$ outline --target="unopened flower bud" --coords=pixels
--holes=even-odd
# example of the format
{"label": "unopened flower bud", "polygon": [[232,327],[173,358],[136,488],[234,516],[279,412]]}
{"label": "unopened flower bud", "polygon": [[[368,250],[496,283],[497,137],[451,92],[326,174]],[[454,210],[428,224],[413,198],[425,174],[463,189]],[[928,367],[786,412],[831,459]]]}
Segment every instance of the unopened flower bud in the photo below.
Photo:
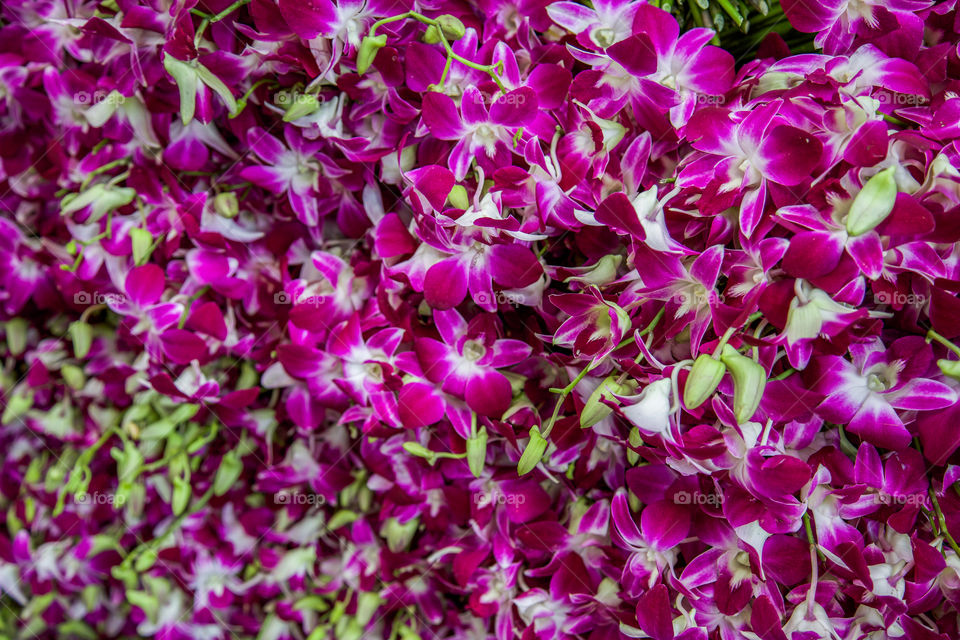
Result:
{"label": "unopened flower bud", "polygon": [[144,265],[149,258],[151,253],[151,247],[153,240],[152,234],[145,229],[138,227],[130,228],[129,234],[132,246],[132,252],[135,264],[138,266]]}
{"label": "unopened flower bud", "polygon": [[9,424],[19,418],[33,407],[33,391],[25,395],[17,393],[7,397],[7,406],[3,411],[3,415],[0,419],[0,423],[5,424]]}
{"label": "unopened flower bud", "polygon": [[390,517],[384,523],[380,531],[380,535],[387,539],[388,547],[393,553],[400,553],[408,548],[416,532],[419,525],[419,517],[413,517],[404,523],[400,523],[396,517]]}
{"label": "unopened flower bud", "polygon": [[897,194],[897,185],[894,175],[895,167],[889,167],[870,178],[856,197],[853,202],[846,220],[846,228],[849,235],[858,236],[868,232],[875,228],[887,218],[893,210]]}
{"label": "unopened flower bud", "polygon": [[752,359],[741,354],[729,344],[724,346],[721,358],[723,363],[731,373],[734,381],[734,413],[738,423],[743,424],[752,418],[758,407],[762,398],[767,381],[765,369]]}
{"label": "unopened flower bud", "polygon": [[486,458],[488,435],[485,427],[481,427],[476,436],[469,438],[466,442],[466,449],[468,464],[472,474],[479,478],[483,471]]}
{"label": "unopened flower bud", "polygon": [[692,410],[702,405],[716,390],[726,371],[724,363],[707,354],[701,354],[693,364],[684,389],[683,402],[687,409]]}
{"label": "unopened flower bud", "polygon": [[83,370],[81,368],[74,365],[65,364],[61,368],[60,372],[65,383],[72,388],[76,390],[81,390],[85,386],[86,380]]}
{"label": "unopened flower bud", "polygon": [[179,475],[172,478],[173,490],[171,504],[173,514],[178,516],[184,513],[193,495],[193,490],[189,481]]}
{"label": "unopened flower bud", "polygon": [[937,361],[938,366],[943,374],[956,380],[960,380],[960,360],[953,360],[941,359]]}
{"label": "unopened flower bud", "polygon": [[28,324],[25,318],[13,318],[7,322],[5,328],[7,346],[11,355],[18,356],[22,354],[26,349],[27,341]]}
{"label": "unopened flower bud", "polygon": [[214,210],[223,217],[228,218],[233,218],[237,216],[239,212],[239,205],[237,197],[235,193],[231,191],[217,194],[214,198],[213,203]]}
{"label": "unopened flower bud", "polygon": [[[127,601],[132,605],[137,607],[142,610],[146,618],[152,622],[157,620],[160,604],[157,597],[144,591],[131,589],[125,591]],[[120,575],[120,580],[124,577]]]}
{"label": "unopened flower bud", "polygon": [[216,473],[214,481],[214,494],[217,496],[222,496],[230,490],[240,477],[243,470],[243,464],[237,451],[231,450],[225,454],[221,460],[220,465]]}
{"label": "unopened flower bud", "polygon": [[609,254],[602,257],[600,260],[586,268],[576,268],[569,270],[583,274],[567,277],[564,282],[578,282],[595,285],[604,285],[613,282],[617,276],[617,271],[623,259],[620,255]]}
{"label": "unopened flower bud", "polygon": [[617,402],[616,396],[623,396],[632,395],[636,390],[636,383],[632,381],[626,381],[618,384],[619,375],[611,375],[602,381],[593,392],[586,402],[580,416],[580,428],[589,428],[608,417],[613,412],[613,408],[603,401]]}
{"label": "unopened flower bud", "polygon": [[404,450],[411,455],[424,458],[432,465],[436,460],[436,455],[435,453],[419,443],[411,441],[412,442],[405,442],[403,445]]}
{"label": "unopened flower bud", "polygon": [[438,24],[441,29],[444,36],[449,40],[455,41],[461,39],[465,34],[465,27],[461,20],[449,14],[445,14],[440,16],[436,19]]}
{"label": "unopened flower bud", "polygon": [[542,436],[538,427],[534,426],[530,430],[529,441],[518,463],[518,475],[524,475],[533,470],[540,461],[547,448],[547,440]]}
{"label": "unopened flower bud", "polygon": [[383,601],[377,593],[368,591],[358,594],[355,617],[362,630],[370,621]]}
{"label": "unopened flower bud", "polygon": [[[633,427],[628,436],[628,442],[631,447],[637,448],[643,445],[642,435],[637,427]],[[628,448],[626,453],[628,462],[631,466],[636,465],[640,459],[640,455],[631,448]]]}
{"label": "unopened flower bud", "polygon": [[434,25],[430,25],[426,30],[422,38],[422,41],[427,44],[437,44],[441,42],[441,32],[439,28]]}
{"label": "unopened flower bud", "polygon": [[283,118],[283,122],[292,122],[304,117],[312,114],[319,109],[320,103],[316,95],[302,93],[292,95]]}
{"label": "unopened flower bud", "polygon": [[383,34],[378,36],[365,36],[362,40],[358,51],[356,65],[358,74],[363,75],[374,62],[377,52],[386,45],[387,39],[387,35]]}
{"label": "unopened flower bud", "polygon": [[454,185],[447,197],[448,202],[455,208],[465,210],[469,208],[471,203],[470,202],[467,190],[464,186],[457,184],[459,185]]}

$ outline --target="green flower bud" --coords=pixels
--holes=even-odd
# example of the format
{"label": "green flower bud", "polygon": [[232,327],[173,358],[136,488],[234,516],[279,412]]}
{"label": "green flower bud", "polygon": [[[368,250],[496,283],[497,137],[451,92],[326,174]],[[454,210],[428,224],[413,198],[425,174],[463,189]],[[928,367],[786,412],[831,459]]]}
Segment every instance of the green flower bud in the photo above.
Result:
{"label": "green flower bud", "polygon": [[580,428],[590,428],[607,417],[613,412],[613,408],[609,406],[603,400],[616,402],[616,396],[630,395],[636,391],[636,381],[626,381],[618,384],[619,375],[614,374],[604,379],[593,392],[586,402],[580,416]]}
{"label": "green flower bud", "polygon": [[175,476],[173,479],[173,492],[171,501],[171,505],[174,515],[180,515],[185,512],[188,505],[193,494],[193,489],[189,482],[181,476]]}
{"label": "green flower bud", "polygon": [[11,355],[16,356],[23,354],[26,348],[29,325],[24,318],[15,318],[10,320],[6,323],[5,328],[7,346]]}
{"label": "green flower bud", "polygon": [[363,75],[374,62],[377,52],[386,45],[387,40],[387,36],[385,34],[377,36],[365,36],[362,40],[358,51],[356,65],[358,74]]}
{"label": "green flower bud", "polygon": [[136,573],[133,568],[125,564],[120,564],[112,567],[110,572],[112,577],[121,582],[129,589],[135,587],[139,582]]}
{"label": "green flower bud", "polygon": [[869,232],[885,220],[893,210],[898,189],[894,174],[896,167],[889,167],[870,178],[856,197],[852,204],[846,220],[846,228],[849,235],[856,236]]}
{"label": "green flower bud", "polygon": [[431,464],[434,464],[436,460],[436,455],[435,453],[419,443],[410,441],[403,444],[403,448],[411,455],[424,458]]}
{"label": "green flower bud", "polygon": [[142,228],[136,227],[131,229],[129,233],[132,244],[132,250],[134,261],[137,266],[142,266],[149,259],[152,249],[153,238],[149,231]]}
{"label": "green flower bud", "polygon": [[148,548],[138,556],[134,562],[134,569],[138,572],[143,572],[148,570],[154,566],[158,558],[158,552],[152,548]]}
{"label": "green flower bud", "polygon": [[618,268],[623,261],[623,257],[619,255],[604,255],[600,260],[586,268],[576,268],[571,270],[584,274],[566,278],[565,283],[578,282],[593,285],[603,285],[611,283],[616,279]]}
{"label": "green flower bud", "polygon": [[466,442],[466,449],[468,464],[472,474],[479,478],[483,471],[485,463],[487,447],[488,435],[485,427],[481,427],[476,436],[469,438]]}
{"label": "green flower bud", "polygon": [[67,385],[76,390],[83,389],[86,381],[84,373],[82,369],[74,365],[67,364],[62,366],[60,372]]}
{"label": "green flower bud", "polygon": [[938,366],[943,374],[956,380],[960,380],[960,360],[954,361],[943,359],[937,361]]}
{"label": "green flower bud", "polygon": [[547,448],[547,440],[542,436],[538,427],[534,426],[530,430],[529,442],[523,452],[518,464],[518,474],[522,476],[533,470],[540,461]]}
{"label": "green flower bud", "polygon": [[319,109],[320,103],[315,94],[292,94],[290,103],[283,118],[283,122],[292,122],[301,118],[312,114]]}
{"label": "green flower bud", "polygon": [[133,201],[136,196],[136,191],[128,187],[109,187],[103,184],[98,183],[91,186],[81,193],[65,196],[61,201],[61,215],[65,216],[91,206],[91,214],[88,220],[90,223],[98,221],[106,214]]}
{"label": "green flower bud", "polygon": [[[642,435],[637,427],[633,427],[628,436],[628,443],[633,447],[639,447],[643,445]],[[627,448],[627,458],[630,465],[636,465],[640,459],[640,455],[632,449]]]}
{"label": "green flower bud", "polygon": [[160,605],[158,599],[154,596],[144,591],[134,590],[127,590],[126,593],[127,600],[133,605],[141,609],[151,621],[156,621]]}
{"label": "green flower bud", "polygon": [[188,64],[166,53],[163,58],[163,65],[166,71],[174,78],[179,90],[181,118],[184,125],[188,124],[194,117],[196,105],[196,98],[199,79],[195,68]]}
{"label": "green flower bud", "polygon": [[443,34],[448,40],[455,41],[461,39],[465,34],[465,27],[461,20],[449,14],[445,14],[440,16],[436,19],[438,24],[441,29]]}
{"label": "green flower bud", "polygon": [[82,321],[76,321],[70,324],[68,330],[72,343],[75,357],[79,360],[84,359],[89,353],[92,343],[92,329],[90,325]]}
{"label": "green flower bud", "polygon": [[761,401],[767,380],[765,369],[755,361],[741,354],[729,344],[724,346],[721,359],[733,377],[734,385],[734,413],[738,423],[745,423],[754,415]]}
{"label": "green flower bud", "polygon": [[221,496],[228,492],[238,480],[243,470],[243,464],[236,450],[233,450],[226,453],[222,459],[214,480],[214,495]]}
{"label": "green flower bud", "polygon": [[395,516],[386,520],[381,528],[380,533],[387,541],[389,550],[395,553],[400,553],[408,548],[416,532],[419,525],[419,517],[412,518],[405,523],[400,523]]}
{"label": "green flower bud", "polygon": [[7,401],[7,405],[3,411],[3,415],[0,419],[0,423],[4,424],[8,424],[18,419],[29,410],[33,405],[33,392],[31,391],[25,395],[18,393],[13,394]]}
{"label": "green flower bud", "polygon": [[447,199],[451,206],[456,208],[465,210],[470,207],[470,202],[467,190],[464,186],[457,184],[459,185],[454,185],[450,193],[448,194]]}
{"label": "green flower bud", "polygon": [[239,204],[236,194],[232,191],[218,193],[214,198],[213,205],[215,211],[221,216],[229,219],[237,216],[239,212]]}
{"label": "green flower bud", "polygon": [[712,396],[726,372],[725,364],[708,354],[701,354],[695,361],[687,378],[683,396],[683,401],[686,408],[692,410],[698,408]]}
{"label": "green flower bud", "polygon": [[422,38],[422,41],[427,44],[437,44],[441,42],[441,33],[439,28],[434,25],[429,25]]}
{"label": "green flower bud", "polygon": [[383,601],[377,593],[368,591],[364,591],[358,595],[357,607],[355,615],[357,621],[362,628],[367,625],[372,619],[378,608]]}
{"label": "green flower bud", "polygon": [[360,518],[360,515],[353,511],[347,510],[340,510],[333,515],[327,524],[327,530],[334,531],[344,526],[351,524]]}

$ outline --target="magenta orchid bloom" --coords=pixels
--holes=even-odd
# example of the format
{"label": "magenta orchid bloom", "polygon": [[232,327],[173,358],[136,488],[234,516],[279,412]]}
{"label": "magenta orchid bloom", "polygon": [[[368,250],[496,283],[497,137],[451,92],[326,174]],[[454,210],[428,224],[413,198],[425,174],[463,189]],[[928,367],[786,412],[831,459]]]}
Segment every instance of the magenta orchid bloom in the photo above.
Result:
{"label": "magenta orchid bloom", "polygon": [[922,21],[913,13],[931,6],[932,2],[928,0],[881,0],[877,2],[862,3],[858,0],[831,0],[827,2],[809,3],[802,0],[782,0],[783,10],[793,26],[802,31],[817,34],[815,43],[830,55],[845,54],[856,37],[868,36],[877,30],[889,31],[891,27],[912,30],[922,29]]}
{"label": "magenta orchid bloom", "polygon": [[621,640],[956,640],[960,629],[960,0],[735,1],[400,0],[45,0],[0,3],[0,395],[0,637],[192,640]]}
{"label": "magenta orchid bloom", "polygon": [[517,89],[494,99],[488,109],[486,99],[474,86],[465,90],[460,99],[460,112],[451,97],[438,93],[429,93],[424,97],[423,112],[423,121],[433,135],[442,140],[458,141],[450,152],[448,163],[458,181],[463,180],[474,160],[488,173],[500,166],[510,164],[511,144],[516,128],[530,121],[537,114],[537,94],[530,88]]}
{"label": "magenta orchid bloom", "polygon": [[898,449],[909,443],[911,435],[896,410],[933,410],[950,406],[957,402],[957,392],[945,384],[925,377],[930,372],[932,356],[930,348],[921,339],[908,337],[897,340],[887,349],[877,341],[851,345],[852,362],[838,356],[826,356],[816,361],[819,378],[815,388],[827,397],[816,410],[823,418],[847,424],[850,431],[879,447]]}
{"label": "magenta orchid bloom", "polygon": [[722,108],[707,108],[697,112],[688,125],[688,133],[696,150],[700,153],[693,156],[682,170],[677,184],[682,187],[693,186],[708,190],[717,201],[716,206],[721,209],[739,203],[741,231],[749,237],[760,223],[769,197],[768,191],[773,183],[787,187],[795,187],[812,177],[812,172],[820,163],[823,145],[817,138],[794,125],[780,113],[783,104],[771,102],[748,112],[731,112]]}
{"label": "magenta orchid bloom", "polygon": [[487,329],[469,325],[457,311],[452,309],[435,311],[434,318],[441,341],[428,337],[417,338],[415,345],[420,365],[427,379],[442,386],[443,390],[464,399],[473,411],[486,416],[499,417],[509,408],[513,393],[509,379],[497,370],[517,364],[529,356],[531,350],[529,345],[518,340],[498,338]]}
{"label": "magenta orchid bloom", "polygon": [[309,226],[317,226],[320,218],[317,205],[316,192],[320,177],[331,164],[325,157],[316,155],[321,145],[304,140],[294,127],[288,125],[284,132],[289,149],[275,138],[264,131],[253,129],[247,133],[255,153],[266,165],[244,167],[240,173],[242,177],[278,195],[286,193],[290,204],[300,221]]}

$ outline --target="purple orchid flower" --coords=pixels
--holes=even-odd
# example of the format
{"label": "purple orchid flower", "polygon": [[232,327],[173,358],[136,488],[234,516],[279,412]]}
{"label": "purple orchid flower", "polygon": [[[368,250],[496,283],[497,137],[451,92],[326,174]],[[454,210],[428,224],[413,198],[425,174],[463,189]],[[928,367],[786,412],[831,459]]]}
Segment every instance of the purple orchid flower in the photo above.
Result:
{"label": "purple orchid flower", "polygon": [[310,227],[318,226],[320,219],[316,197],[319,180],[322,175],[338,175],[342,171],[322,154],[317,154],[323,144],[305,140],[294,126],[288,125],[284,132],[289,149],[264,130],[252,129],[246,133],[252,150],[266,165],[244,167],[239,173],[242,177],[278,195],[286,192],[290,205],[301,222]]}
{"label": "purple orchid flower", "polygon": [[440,384],[443,390],[465,400],[472,411],[482,415],[498,418],[509,408],[513,395],[511,381],[496,369],[515,365],[529,356],[531,349],[526,343],[518,340],[498,338],[491,330],[477,325],[469,325],[455,309],[434,311],[434,320],[442,342],[430,337],[419,338],[414,342],[420,365],[427,379]]}
{"label": "purple orchid flower", "polygon": [[814,388],[827,397],[817,409],[817,413],[826,419],[845,424],[850,431],[879,447],[901,449],[909,444],[911,436],[897,410],[935,410],[953,405],[958,399],[957,392],[943,383],[927,378],[932,364],[932,350],[920,337],[907,337],[894,341],[887,349],[879,340],[851,345],[852,362],[838,356],[825,356],[815,361],[818,380]]}
{"label": "purple orchid flower", "polygon": [[780,115],[782,103],[771,102],[748,112],[731,112],[722,108],[706,108],[697,112],[688,124],[688,134],[695,149],[700,152],[687,159],[677,183],[680,187],[696,186],[716,196],[720,210],[740,202],[740,223],[743,234],[750,237],[759,224],[766,206],[770,183],[794,188],[812,176],[812,171],[820,164],[823,145],[818,139]]}
{"label": "purple orchid flower", "polygon": [[538,112],[537,94],[528,87],[517,89],[494,99],[488,109],[486,97],[476,87],[470,87],[462,94],[459,112],[453,99],[444,94],[432,92],[423,97],[423,121],[433,135],[442,140],[458,141],[450,152],[449,165],[457,181],[465,178],[474,159],[489,175],[498,167],[510,164],[511,142],[517,127],[525,124]]}

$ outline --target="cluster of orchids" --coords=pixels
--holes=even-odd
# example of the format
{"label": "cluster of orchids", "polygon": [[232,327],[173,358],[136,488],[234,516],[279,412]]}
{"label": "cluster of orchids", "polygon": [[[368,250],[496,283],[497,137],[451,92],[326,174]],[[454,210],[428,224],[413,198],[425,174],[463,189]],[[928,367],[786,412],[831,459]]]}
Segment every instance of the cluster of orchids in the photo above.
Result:
{"label": "cluster of orchids", "polygon": [[[11,0],[0,5],[0,509],[0,637],[13,639],[336,640],[948,640],[960,637],[960,13],[957,0],[702,1],[572,0]],[[759,12],[772,16],[748,48],[716,32]]]}

